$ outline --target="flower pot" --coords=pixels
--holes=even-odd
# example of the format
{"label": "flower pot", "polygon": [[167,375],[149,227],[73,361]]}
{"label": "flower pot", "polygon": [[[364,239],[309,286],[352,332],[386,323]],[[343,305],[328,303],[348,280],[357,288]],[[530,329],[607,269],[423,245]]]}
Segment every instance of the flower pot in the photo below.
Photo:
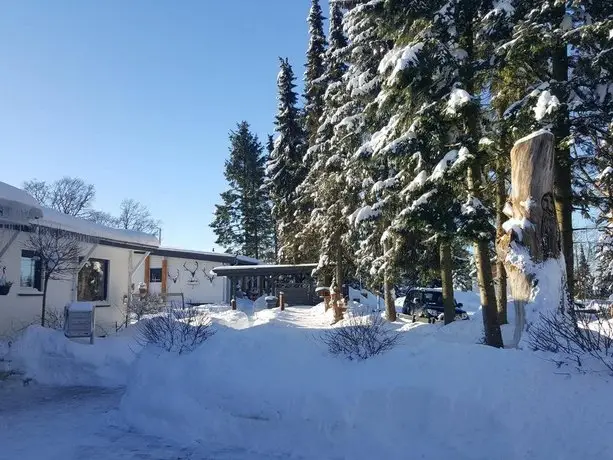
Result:
{"label": "flower pot", "polygon": [[12,285],[10,284],[2,284],[4,285],[0,285],[0,295],[7,295],[9,292]]}

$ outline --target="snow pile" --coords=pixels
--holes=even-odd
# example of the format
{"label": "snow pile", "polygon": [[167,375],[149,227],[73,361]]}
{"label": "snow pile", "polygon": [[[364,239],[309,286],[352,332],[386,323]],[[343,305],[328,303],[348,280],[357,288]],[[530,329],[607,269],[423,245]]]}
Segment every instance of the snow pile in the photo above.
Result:
{"label": "snow pile", "polygon": [[[509,460],[544,459],[606,458],[610,449],[608,425],[597,421],[608,420],[612,399],[606,380],[594,375],[574,374],[558,375],[555,365],[527,351],[503,350],[454,341],[475,321],[460,322],[446,327],[407,324],[401,327],[402,342],[391,351],[360,363],[330,356],[323,345],[312,338],[317,332],[300,324],[301,318],[312,321],[313,310],[290,308],[283,323],[277,320],[243,330],[222,329],[194,353],[180,356],[143,350],[133,367],[119,411],[127,423],[140,431],[184,443],[202,442],[214,448],[246,448],[251,454],[282,458],[407,458],[444,458],[491,459],[492,455]],[[596,395],[599,403],[576,405],[568,397]]]}
{"label": "snow pile", "polygon": [[558,98],[547,90],[541,92],[536,105],[533,109],[535,115],[535,119],[538,121],[542,120],[546,115],[551,115],[558,108],[560,104]]}
{"label": "snow pile", "polygon": [[23,370],[26,376],[42,384],[65,386],[86,386],[117,387],[125,385],[129,368],[141,347],[129,334],[107,338],[97,338],[94,344],[72,341],[65,337],[62,332],[38,326],[30,326],[16,342],[12,351],[14,367]]}

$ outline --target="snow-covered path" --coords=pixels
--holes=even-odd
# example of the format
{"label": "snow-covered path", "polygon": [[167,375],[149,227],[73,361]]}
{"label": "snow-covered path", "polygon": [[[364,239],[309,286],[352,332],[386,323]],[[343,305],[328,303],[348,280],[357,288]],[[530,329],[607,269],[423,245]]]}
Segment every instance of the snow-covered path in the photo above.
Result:
{"label": "snow-covered path", "polygon": [[213,451],[202,445],[178,446],[156,437],[139,434],[121,425],[116,411],[124,390],[81,387],[68,388],[44,386],[33,384],[24,387],[20,381],[0,383],[0,460],[193,460],[216,459],[258,459],[253,453],[239,449]]}

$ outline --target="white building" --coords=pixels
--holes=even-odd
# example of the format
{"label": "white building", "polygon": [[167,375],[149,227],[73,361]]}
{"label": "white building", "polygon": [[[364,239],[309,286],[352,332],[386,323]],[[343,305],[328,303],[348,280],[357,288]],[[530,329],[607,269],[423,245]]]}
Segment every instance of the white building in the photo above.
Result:
{"label": "white building", "polygon": [[36,254],[26,248],[29,235],[37,226],[65,231],[68,236],[78,239],[81,255],[77,271],[61,280],[50,280],[47,293],[47,310],[61,316],[65,305],[72,300],[89,301],[95,303],[97,331],[99,335],[112,333],[125,322],[128,293],[136,295],[143,291],[167,294],[172,298],[195,304],[229,302],[230,286],[225,278],[212,276],[211,269],[219,265],[256,264],[257,260],[227,254],[190,251],[160,247],[157,237],[144,233],[110,228],[39,206],[32,196],[21,190],[0,182],[0,337],[12,336],[28,325],[40,322],[42,302],[42,271]]}

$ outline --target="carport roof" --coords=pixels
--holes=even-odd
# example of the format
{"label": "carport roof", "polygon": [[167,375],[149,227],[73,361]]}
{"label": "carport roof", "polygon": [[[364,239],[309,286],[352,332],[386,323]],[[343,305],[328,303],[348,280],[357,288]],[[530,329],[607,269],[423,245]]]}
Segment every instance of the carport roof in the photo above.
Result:
{"label": "carport roof", "polygon": [[216,275],[230,277],[253,276],[287,275],[296,274],[310,274],[318,265],[314,263],[312,264],[284,265],[263,265],[241,266],[225,266],[217,267],[212,270]]}

